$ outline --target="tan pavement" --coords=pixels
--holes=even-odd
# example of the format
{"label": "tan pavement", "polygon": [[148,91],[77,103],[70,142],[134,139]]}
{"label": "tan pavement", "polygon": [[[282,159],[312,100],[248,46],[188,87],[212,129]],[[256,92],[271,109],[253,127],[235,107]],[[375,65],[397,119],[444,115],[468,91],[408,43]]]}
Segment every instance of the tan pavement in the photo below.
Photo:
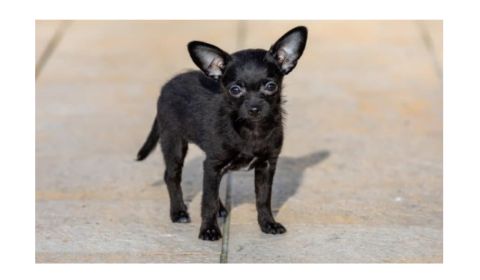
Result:
{"label": "tan pavement", "polygon": [[[311,21],[307,22],[249,21],[87,21],[61,22],[37,21],[36,47],[37,69],[41,56],[46,57],[37,75],[36,98],[36,262],[264,262],[443,262],[442,209],[442,22],[384,21]],[[287,30],[299,24],[309,27],[309,39],[306,50],[297,67],[286,79],[287,116],[285,145],[274,182],[273,204],[277,219],[287,227],[288,232],[280,237],[262,234],[257,224],[254,202],[253,173],[234,173],[228,185],[225,179],[222,185],[222,197],[229,188],[231,215],[224,225],[225,237],[221,242],[205,242],[197,239],[200,220],[201,172],[202,152],[192,144],[185,164],[183,186],[192,219],[191,225],[170,224],[168,213],[168,195],[162,180],[163,164],[159,150],[143,163],[134,162],[135,154],[147,135],[155,112],[155,103],[161,85],[175,74],[194,67],[186,50],[186,43],[195,39],[213,43],[228,51],[244,48],[267,48]]]}

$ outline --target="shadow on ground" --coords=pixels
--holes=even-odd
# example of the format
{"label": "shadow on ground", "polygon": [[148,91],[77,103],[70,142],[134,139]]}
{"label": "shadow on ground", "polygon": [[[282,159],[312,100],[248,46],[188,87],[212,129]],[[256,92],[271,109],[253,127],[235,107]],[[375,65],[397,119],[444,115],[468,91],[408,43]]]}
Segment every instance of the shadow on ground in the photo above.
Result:
{"label": "shadow on ground", "polygon": [[[306,169],[320,163],[329,157],[330,151],[322,150],[300,157],[280,157],[277,166],[276,173],[274,179],[274,188],[272,198],[272,208],[275,212],[282,207],[285,202],[297,192],[303,178],[303,174]],[[204,157],[196,157],[186,163],[183,170],[182,186],[185,203],[188,204],[201,192],[202,188],[203,169],[202,169]],[[245,203],[255,204],[254,183],[254,173],[252,169],[251,171],[238,171],[233,173],[234,180],[232,186],[232,208]],[[152,184],[154,186],[165,186],[163,180],[159,180]],[[221,180],[226,180],[226,176]]]}

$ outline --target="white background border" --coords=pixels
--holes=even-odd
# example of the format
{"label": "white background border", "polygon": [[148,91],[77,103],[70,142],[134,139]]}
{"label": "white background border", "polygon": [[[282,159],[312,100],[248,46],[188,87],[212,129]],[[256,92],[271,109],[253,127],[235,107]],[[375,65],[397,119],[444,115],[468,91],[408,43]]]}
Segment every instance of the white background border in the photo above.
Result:
{"label": "white background border", "polygon": [[[304,0],[276,1],[245,0],[153,1],[84,1],[11,1],[9,5],[0,4],[1,35],[0,70],[0,121],[1,133],[0,152],[1,224],[0,246],[2,279],[20,278],[31,279],[84,279],[88,278],[121,279],[153,278],[162,279],[189,277],[193,279],[210,279],[222,277],[237,279],[255,278],[264,279],[300,279],[313,276],[324,279],[356,279],[363,277],[370,279],[444,279],[480,279],[478,267],[480,249],[478,240],[480,236],[478,223],[480,211],[479,190],[480,101],[479,40],[479,9],[474,6],[475,1],[412,1],[408,0],[398,1],[308,1]],[[73,265],[35,264],[35,82],[34,77],[35,19],[444,19],[444,264],[424,265],[190,265]]]}

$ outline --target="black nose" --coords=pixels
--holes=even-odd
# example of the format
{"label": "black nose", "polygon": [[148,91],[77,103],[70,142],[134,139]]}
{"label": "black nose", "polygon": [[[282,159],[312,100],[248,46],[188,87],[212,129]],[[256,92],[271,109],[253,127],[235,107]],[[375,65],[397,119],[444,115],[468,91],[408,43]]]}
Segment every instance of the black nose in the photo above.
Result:
{"label": "black nose", "polygon": [[257,106],[251,106],[249,109],[249,114],[253,116],[259,115],[257,114],[260,112],[260,108]]}

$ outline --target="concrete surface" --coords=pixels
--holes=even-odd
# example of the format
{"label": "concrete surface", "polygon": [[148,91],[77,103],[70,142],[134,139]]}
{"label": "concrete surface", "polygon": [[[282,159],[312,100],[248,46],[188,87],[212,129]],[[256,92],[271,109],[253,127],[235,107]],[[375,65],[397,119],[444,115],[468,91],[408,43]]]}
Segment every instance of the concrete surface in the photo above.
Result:
{"label": "concrete surface", "polygon": [[[37,21],[36,148],[36,262],[348,262],[443,262],[442,139],[442,23],[438,21],[312,21],[306,22],[244,21],[87,21],[61,22]],[[143,163],[134,162],[134,157],[149,131],[160,86],[174,74],[193,68],[185,46],[188,41],[196,39],[213,43],[229,51],[254,47],[267,48],[288,29],[300,24],[309,26],[309,39],[307,48],[297,68],[286,78],[287,118],[285,143],[274,184],[273,205],[278,221],[287,227],[288,232],[280,237],[262,234],[257,224],[254,202],[253,174],[238,172],[222,182],[222,197],[230,202],[231,216],[222,224],[224,239],[219,242],[205,242],[197,239],[200,220],[201,174],[202,152],[191,144],[184,171],[184,191],[193,223],[186,225],[171,224],[168,217],[168,195],[162,180],[163,164],[159,150]]]}

